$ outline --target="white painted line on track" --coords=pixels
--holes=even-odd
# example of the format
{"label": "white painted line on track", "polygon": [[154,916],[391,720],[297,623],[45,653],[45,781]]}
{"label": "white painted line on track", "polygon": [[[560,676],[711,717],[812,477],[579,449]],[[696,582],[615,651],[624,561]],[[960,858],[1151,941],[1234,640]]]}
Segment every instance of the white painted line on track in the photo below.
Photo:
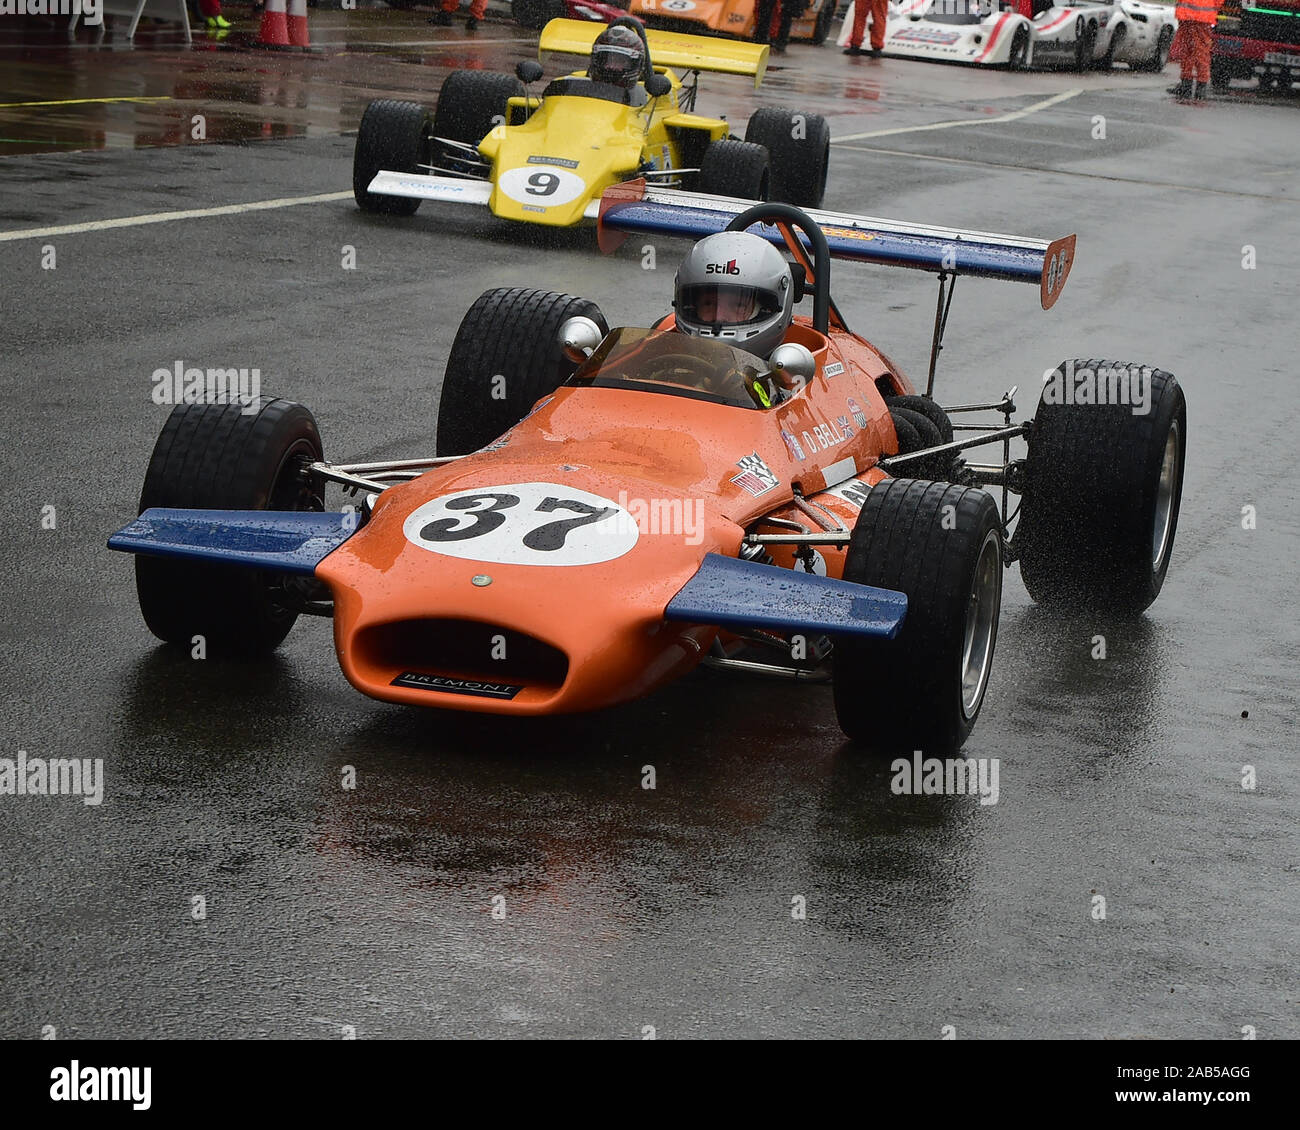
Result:
{"label": "white painted line on track", "polygon": [[836,144],[873,138],[962,127],[977,126],[1015,121],[1082,94],[1083,88],[1074,88],[1057,94],[1021,109],[992,117],[948,121],[916,126],[902,127],[863,132],[832,138],[832,144]]}
{"label": "white painted line on track", "polygon": [[[1103,174],[1074,169],[1052,168],[1044,166],[1013,164],[914,152],[871,146],[846,144],[843,150],[926,161],[972,166],[987,169],[998,169],[1021,173],[1099,180],[1141,188],[1170,189],[1191,192],[1288,203],[1293,204],[1297,202],[1294,196],[1267,194],[1123,176],[1111,173]],[[1295,170],[1278,170],[1276,175],[1295,176]],[[1276,174],[1264,173],[1256,175],[1263,176]]]}
{"label": "white painted line on track", "polygon": [[308,196],[280,198],[217,207],[145,214],[58,226],[28,229],[19,229],[0,232],[0,242],[42,238],[192,219],[224,216],[296,206],[331,202],[353,198],[351,190]]}

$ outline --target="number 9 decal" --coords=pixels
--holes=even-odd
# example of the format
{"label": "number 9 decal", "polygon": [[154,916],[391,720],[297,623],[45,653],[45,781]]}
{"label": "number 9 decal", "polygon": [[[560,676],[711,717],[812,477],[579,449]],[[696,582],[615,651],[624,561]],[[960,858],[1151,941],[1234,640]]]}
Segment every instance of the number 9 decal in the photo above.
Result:
{"label": "number 9 decal", "polygon": [[412,544],[438,554],[475,561],[508,564],[570,566],[595,564],[623,556],[638,542],[639,528],[630,513],[617,503],[585,491],[551,483],[525,483],[471,488],[429,501],[409,514],[403,524],[403,534]]}
{"label": "number 9 decal", "polygon": [[500,174],[497,180],[497,188],[510,199],[522,204],[553,206],[568,204],[586,195],[589,187],[581,177],[567,170],[553,167],[526,166],[509,170]]}

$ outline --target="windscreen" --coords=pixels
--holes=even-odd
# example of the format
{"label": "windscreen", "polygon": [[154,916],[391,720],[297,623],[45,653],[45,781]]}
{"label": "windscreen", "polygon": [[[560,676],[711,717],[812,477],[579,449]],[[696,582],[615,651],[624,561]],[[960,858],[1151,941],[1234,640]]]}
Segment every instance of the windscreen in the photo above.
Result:
{"label": "windscreen", "polygon": [[602,387],[632,388],[685,396],[751,409],[765,409],[775,402],[774,387],[767,364],[758,357],[712,339],[692,337],[675,331],[660,331],[638,328],[618,328],[609,333],[595,352],[578,369],[568,384]]}
{"label": "windscreen", "polygon": [[934,22],[953,25],[979,24],[1000,6],[992,0],[935,0],[925,12],[925,19]]}

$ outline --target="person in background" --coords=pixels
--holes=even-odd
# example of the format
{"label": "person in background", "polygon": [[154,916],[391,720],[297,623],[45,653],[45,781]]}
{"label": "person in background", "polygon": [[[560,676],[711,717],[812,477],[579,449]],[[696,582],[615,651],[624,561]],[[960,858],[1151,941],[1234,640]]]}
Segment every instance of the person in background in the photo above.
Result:
{"label": "person in background", "polygon": [[221,12],[221,0],[199,0],[199,8],[200,14],[208,28],[215,30],[225,30],[234,25],[224,17]]}
{"label": "person in background", "polygon": [[[453,22],[453,15],[459,9],[459,0],[441,0],[441,10],[428,20],[429,23],[440,26],[451,26]],[[467,31],[475,31],[483,18],[487,7],[487,0],[471,0],[470,9],[465,25]]]}
{"label": "person in background", "polygon": [[863,49],[866,19],[869,10],[872,22],[870,37],[870,56],[879,57],[883,50],[888,12],[888,0],[854,0],[854,22],[848,45],[844,49],[843,54],[857,57],[866,53]]}
{"label": "person in background", "polygon": [[1202,100],[1206,98],[1210,81],[1210,69],[1213,31],[1223,0],[1178,0],[1175,14],[1179,23],[1178,34],[1181,40],[1181,80],[1167,91],[1180,100]]}
{"label": "person in background", "polygon": [[[775,53],[784,53],[788,43],[791,25],[796,14],[795,7],[801,12],[807,0],[758,0],[755,19],[754,42],[761,44],[771,44]],[[774,24],[777,30],[774,39],[772,35]]]}

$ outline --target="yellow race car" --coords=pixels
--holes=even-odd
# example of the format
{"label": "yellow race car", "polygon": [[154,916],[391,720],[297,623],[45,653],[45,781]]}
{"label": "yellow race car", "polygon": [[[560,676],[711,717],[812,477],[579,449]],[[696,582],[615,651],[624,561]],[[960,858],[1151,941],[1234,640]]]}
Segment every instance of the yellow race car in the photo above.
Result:
{"label": "yellow race car", "polygon": [[830,143],[829,128],[821,115],[765,106],[751,115],[743,141],[732,136],[727,121],[695,114],[700,71],[752,76],[757,89],[767,65],[767,46],[668,32],[646,31],[638,20],[624,16],[607,26],[562,18],[548,22],[539,39],[539,58],[553,52],[589,55],[589,67],[552,80],[537,97],[526,90],[544,74],[538,61],[522,60],[514,76],[480,71],[455,71],[444,80],[434,112],[415,102],[380,100],[370,103],[362,117],[354,153],[353,184],[357,204],[365,211],[410,215],[425,199],[487,206],[499,218],[559,227],[597,218],[601,195],[614,184],[632,180],[719,196],[819,206],[825,193]]}

